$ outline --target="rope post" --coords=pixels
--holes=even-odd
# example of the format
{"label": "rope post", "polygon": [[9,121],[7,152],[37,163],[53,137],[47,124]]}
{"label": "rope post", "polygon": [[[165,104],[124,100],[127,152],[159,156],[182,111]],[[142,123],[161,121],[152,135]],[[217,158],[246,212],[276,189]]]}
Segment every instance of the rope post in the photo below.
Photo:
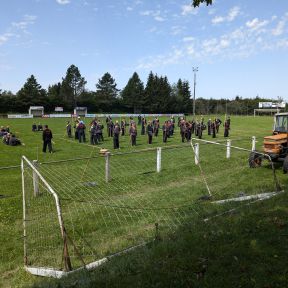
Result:
{"label": "rope post", "polygon": [[226,158],[229,159],[230,159],[231,153],[231,140],[229,139],[228,138],[227,143]]}
{"label": "rope post", "polygon": [[195,155],[195,165],[198,165],[199,163],[199,143],[196,143],[194,147]]}
{"label": "rope post", "polygon": [[162,149],[161,147],[157,147],[157,165],[156,169],[157,173],[160,173],[161,171],[161,155]]}
{"label": "rope post", "polygon": [[[39,194],[39,178],[37,173],[33,170],[33,185],[34,197],[37,197]],[[37,160],[33,160],[33,165],[37,170],[38,165],[38,161]]]}
{"label": "rope post", "polygon": [[110,152],[106,152],[105,157],[105,180],[107,184],[110,180],[111,179],[110,174]]}
{"label": "rope post", "polygon": [[252,149],[250,150],[255,151],[256,149],[256,137],[254,136],[252,136]]}

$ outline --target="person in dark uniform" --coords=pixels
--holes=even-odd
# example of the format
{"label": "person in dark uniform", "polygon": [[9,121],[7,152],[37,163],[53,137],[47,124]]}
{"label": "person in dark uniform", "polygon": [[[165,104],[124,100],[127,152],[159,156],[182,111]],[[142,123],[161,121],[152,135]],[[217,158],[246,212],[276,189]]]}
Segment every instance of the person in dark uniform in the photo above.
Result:
{"label": "person in dark uniform", "polygon": [[191,124],[192,124],[191,130],[191,134],[192,136],[195,132],[195,122],[193,117]]}
{"label": "person in dark uniform", "polygon": [[228,116],[227,121],[227,122],[229,126],[230,129],[230,127],[231,121],[230,116]]}
{"label": "person in dark uniform", "polygon": [[104,126],[101,122],[100,119],[97,124],[98,126],[99,141],[105,142],[104,141],[103,132]]}
{"label": "person in dark uniform", "polygon": [[187,133],[186,131],[187,137],[187,141],[190,141],[192,136],[192,129],[193,125],[192,121],[188,121],[187,124]]}
{"label": "person in dark uniform", "polygon": [[95,145],[98,144],[97,133],[97,126],[96,122],[92,122],[92,124],[90,128],[90,143],[91,145]]}
{"label": "person in dark uniform", "polygon": [[72,129],[70,121],[67,121],[66,129],[67,135],[70,139],[72,136]]}
{"label": "person in dark uniform", "polygon": [[162,127],[163,135],[163,142],[166,143],[167,141],[167,137],[168,139],[167,135],[168,125],[167,121],[165,121]]}
{"label": "person in dark uniform", "polygon": [[74,136],[76,141],[77,139],[78,141],[79,137],[77,128],[79,124],[80,119],[79,121],[80,117],[77,118],[79,119],[76,119],[74,123],[74,127],[75,135]]}
{"label": "person in dark uniform", "polygon": [[39,123],[37,129],[39,131],[43,131],[43,127],[41,123]]}
{"label": "person in dark uniform", "polygon": [[110,137],[110,123],[112,120],[110,116],[111,115],[107,116],[105,122],[106,120],[107,130],[108,137]]}
{"label": "person in dark uniform", "polygon": [[118,149],[120,148],[119,145],[119,141],[120,127],[118,121],[116,121],[113,129],[113,139],[114,149]]}
{"label": "person in dark uniform", "polygon": [[146,120],[145,117],[142,117],[141,122],[141,135],[145,135]]}
{"label": "person in dark uniform", "polygon": [[211,128],[212,122],[210,118],[207,123],[207,127],[208,135],[211,135]]}
{"label": "person in dark uniform", "polygon": [[224,137],[229,137],[230,123],[230,117],[228,121],[228,119],[225,120],[224,125]]}
{"label": "person in dark uniform", "polygon": [[44,128],[42,135],[43,143],[43,152],[46,153],[47,145],[48,147],[49,153],[52,153],[52,139],[53,137],[52,132],[48,127],[48,125],[45,125]]}
{"label": "person in dark uniform", "polygon": [[131,140],[131,144],[132,146],[136,146],[136,142],[137,132],[136,124],[135,123],[131,123],[131,125],[129,131],[130,136]]}
{"label": "person in dark uniform", "polygon": [[158,135],[160,123],[158,118],[156,117],[155,121],[154,122],[154,136],[157,137]]}
{"label": "person in dark uniform", "polygon": [[16,137],[13,133],[10,137],[9,141],[9,145],[14,146],[21,145],[21,141],[17,138]]}
{"label": "person in dark uniform", "polygon": [[32,131],[35,132],[37,131],[37,126],[35,122],[32,126]]}
{"label": "person in dark uniform", "polygon": [[180,123],[180,133],[183,144],[185,142],[186,132],[187,127],[186,126],[186,122],[183,118]]}
{"label": "person in dark uniform", "polygon": [[212,121],[211,127],[212,133],[212,137],[215,138],[216,138],[217,124],[216,119],[215,117],[214,121]]}
{"label": "person in dark uniform", "polygon": [[202,127],[202,121],[200,121],[199,123],[198,121],[197,128],[197,132],[198,130],[197,135],[200,140],[201,138],[202,140],[202,130],[203,132]]}
{"label": "person in dark uniform", "polygon": [[80,121],[76,129],[78,133],[78,135],[79,143],[83,142],[87,142],[86,141],[85,129],[86,129],[85,125],[83,121]]}
{"label": "person in dark uniform", "polygon": [[153,127],[151,123],[151,121],[148,121],[147,129],[148,139],[148,144],[152,144],[153,131]]}
{"label": "person in dark uniform", "polygon": [[126,128],[126,123],[125,119],[122,119],[121,122],[121,133],[122,131],[121,135],[124,136],[126,131],[125,132]]}
{"label": "person in dark uniform", "polygon": [[195,136],[199,137],[198,136],[199,130],[199,123],[198,119],[196,119],[195,124]]}
{"label": "person in dark uniform", "polygon": [[108,137],[113,137],[114,124],[111,118],[110,119],[108,123]]}
{"label": "person in dark uniform", "polygon": [[222,123],[221,119],[217,118],[216,118],[215,122],[216,120],[216,133],[219,133],[219,128]]}

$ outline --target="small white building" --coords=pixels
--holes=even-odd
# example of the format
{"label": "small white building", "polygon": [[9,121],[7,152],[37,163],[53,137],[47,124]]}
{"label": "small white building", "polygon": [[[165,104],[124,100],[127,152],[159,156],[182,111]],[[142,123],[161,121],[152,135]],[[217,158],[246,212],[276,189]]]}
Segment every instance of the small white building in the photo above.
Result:
{"label": "small white building", "polygon": [[42,117],[44,114],[44,107],[42,106],[30,106],[29,111],[29,115],[33,115],[33,117]]}

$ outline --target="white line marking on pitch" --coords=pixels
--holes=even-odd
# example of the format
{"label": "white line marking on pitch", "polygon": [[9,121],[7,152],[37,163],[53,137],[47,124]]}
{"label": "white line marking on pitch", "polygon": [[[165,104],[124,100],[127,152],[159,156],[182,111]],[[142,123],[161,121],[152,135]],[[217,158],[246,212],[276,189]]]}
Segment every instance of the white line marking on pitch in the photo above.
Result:
{"label": "white line marking on pitch", "polygon": [[[86,144],[85,142],[83,142],[85,143],[81,142],[83,143],[80,143],[90,147],[101,149],[103,148],[95,145]],[[59,138],[62,140],[64,140],[71,143],[75,144],[79,144],[80,142],[75,142],[75,141],[63,138]]]}

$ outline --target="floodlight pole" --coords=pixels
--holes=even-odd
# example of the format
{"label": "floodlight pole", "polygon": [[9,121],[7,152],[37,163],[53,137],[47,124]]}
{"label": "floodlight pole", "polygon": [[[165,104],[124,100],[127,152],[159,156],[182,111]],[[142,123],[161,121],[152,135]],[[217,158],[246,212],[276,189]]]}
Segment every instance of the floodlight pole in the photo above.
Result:
{"label": "floodlight pole", "polygon": [[198,67],[193,67],[192,70],[193,68],[194,76],[194,87],[193,102],[193,115],[195,118],[195,101],[196,93],[195,95],[196,87],[196,72],[198,72]]}

